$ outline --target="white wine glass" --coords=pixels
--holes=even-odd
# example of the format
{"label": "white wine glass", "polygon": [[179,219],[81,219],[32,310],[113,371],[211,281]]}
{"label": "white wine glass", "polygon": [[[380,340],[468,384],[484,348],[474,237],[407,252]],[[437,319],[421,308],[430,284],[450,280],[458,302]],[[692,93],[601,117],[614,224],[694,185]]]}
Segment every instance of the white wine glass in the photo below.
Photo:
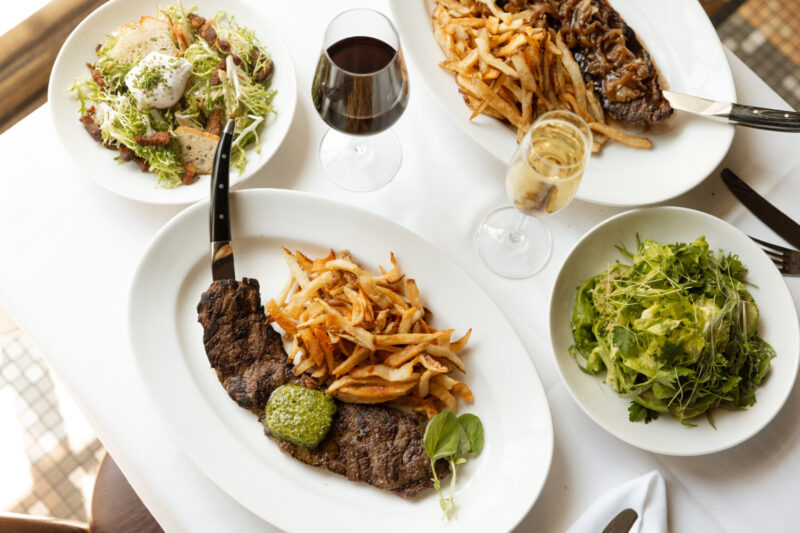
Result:
{"label": "white wine glass", "polygon": [[477,228],[475,242],[478,253],[487,268],[501,276],[514,279],[528,278],[539,272],[548,261],[552,248],[552,239],[548,227],[540,218],[565,208],[575,195],[591,152],[593,135],[586,123],[577,115],[568,111],[557,110],[542,114],[534,123],[519,145],[507,168],[506,177],[506,193],[514,205],[496,209],[484,217]]}

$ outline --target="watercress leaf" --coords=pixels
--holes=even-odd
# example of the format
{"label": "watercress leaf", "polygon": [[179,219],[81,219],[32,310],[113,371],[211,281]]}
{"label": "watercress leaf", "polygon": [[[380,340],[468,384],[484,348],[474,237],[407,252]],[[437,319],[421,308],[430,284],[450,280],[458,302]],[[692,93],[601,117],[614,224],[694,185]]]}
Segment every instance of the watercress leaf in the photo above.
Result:
{"label": "watercress leaf", "polygon": [[636,346],[636,337],[632,332],[625,328],[618,326],[613,328],[612,337],[613,342],[620,350],[624,356],[629,356],[633,355],[634,349]]}
{"label": "watercress leaf", "polygon": [[484,443],[484,433],[482,423],[476,415],[468,413],[458,416],[458,422],[465,432],[469,443],[469,448],[468,450],[471,455],[476,455],[480,453]]}
{"label": "watercress leaf", "polygon": [[470,451],[470,443],[466,432],[463,426],[459,422],[459,436],[460,440],[456,457],[459,458],[466,456]]}
{"label": "watercress leaf", "polygon": [[424,436],[423,443],[426,452],[432,460],[448,457],[455,455],[458,451],[460,440],[460,428],[457,417],[449,410],[444,410],[431,419],[428,424]]}

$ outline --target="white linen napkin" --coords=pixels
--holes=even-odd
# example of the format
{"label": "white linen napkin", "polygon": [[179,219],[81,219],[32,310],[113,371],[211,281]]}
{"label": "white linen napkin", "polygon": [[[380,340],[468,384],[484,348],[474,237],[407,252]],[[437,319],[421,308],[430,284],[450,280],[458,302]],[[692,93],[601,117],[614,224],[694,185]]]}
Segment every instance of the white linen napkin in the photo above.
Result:
{"label": "white linen napkin", "polygon": [[667,506],[665,482],[659,470],[654,470],[646,474],[609,490],[595,501],[589,508],[569,529],[566,533],[600,533],[616,515],[626,508],[631,508],[639,515],[628,533],[667,533]]}

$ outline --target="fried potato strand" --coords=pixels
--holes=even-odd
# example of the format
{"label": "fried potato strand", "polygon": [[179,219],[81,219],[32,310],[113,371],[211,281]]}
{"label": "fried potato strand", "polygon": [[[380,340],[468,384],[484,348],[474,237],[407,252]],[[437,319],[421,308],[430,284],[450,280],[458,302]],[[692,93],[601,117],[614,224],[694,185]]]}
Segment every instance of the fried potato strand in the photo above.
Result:
{"label": "fried potato strand", "polygon": [[[326,257],[312,259],[298,251],[292,252],[284,248],[282,253],[289,270],[289,276],[279,294],[265,304],[268,321],[280,327],[292,345],[288,359],[296,375],[309,374],[325,387],[325,391],[342,401],[357,403],[386,403],[425,414],[430,418],[445,408],[456,410],[458,400],[471,403],[473,397],[469,388],[452,374],[467,372],[461,355],[472,333],[471,329],[457,340],[451,341],[454,330],[437,330],[429,325],[430,316],[415,280],[406,277],[399,267],[394,254],[390,256],[391,267],[377,275],[362,269],[346,251],[330,251]],[[480,82],[488,88],[508,83],[510,78],[503,73],[490,85]],[[470,28],[484,23],[481,19],[465,20],[457,27]],[[529,92],[528,89],[513,87],[508,93],[518,90]],[[512,46],[527,46],[518,40]],[[450,0],[451,7],[459,3],[455,0]],[[491,43],[487,33],[487,47]]]}
{"label": "fried potato strand", "polygon": [[581,116],[596,134],[592,149],[595,153],[610,139],[634,148],[649,148],[653,145],[648,139],[627,133],[608,122],[591,83],[584,82],[580,68],[560,33],[549,27],[543,11],[533,7],[515,12],[505,11],[492,0],[437,0],[432,15],[434,36],[446,58],[439,66],[453,74],[465,103],[472,110],[471,121],[481,114],[508,122],[517,129],[517,143],[521,140],[538,116],[545,112],[557,109],[569,110]]}

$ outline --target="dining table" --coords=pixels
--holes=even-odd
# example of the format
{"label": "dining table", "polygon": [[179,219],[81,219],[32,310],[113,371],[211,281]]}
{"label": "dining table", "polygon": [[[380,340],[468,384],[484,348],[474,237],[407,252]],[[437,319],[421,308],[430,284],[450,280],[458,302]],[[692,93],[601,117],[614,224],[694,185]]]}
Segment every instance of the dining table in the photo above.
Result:
{"label": "dining table", "polygon": [[[497,277],[482,264],[474,245],[474,232],[481,215],[508,202],[504,187],[505,166],[473,142],[440,108],[412,61],[408,63],[410,97],[407,109],[394,128],[403,146],[402,165],[392,183],[369,194],[348,192],[328,181],[320,164],[318,148],[326,127],[311,103],[311,83],[326,24],[347,7],[368,6],[391,15],[387,0],[334,2],[258,2],[269,13],[292,54],[298,81],[298,106],[289,133],[277,154],[243,187],[292,189],[324,196],[385,216],[426,239],[463,268],[496,302],[521,339],[544,384],[555,433],[552,464],[542,492],[516,531],[564,532],[604,491],[657,468],[666,480],[671,531],[795,531],[800,521],[800,392],[795,388],[777,416],[759,434],[730,449],[706,456],[680,457],[654,454],[632,447],[604,431],[577,406],[559,375],[550,345],[548,319],[550,292],[562,261],[579,238],[596,224],[627,209],[576,201],[545,220],[553,235],[553,252],[548,264],[538,275],[521,281]],[[134,270],[148,243],[184,207],[150,205],[121,198],[96,185],[75,165],[58,140],[47,103],[0,136],[0,227],[6,237],[0,251],[0,298],[41,353],[54,374],[78,404],[142,501],[167,532],[278,531],[275,527],[246,509],[215,485],[177,446],[160,414],[162,407],[149,398],[129,342],[127,307]],[[720,171],[727,166],[792,218],[800,220],[800,135],[736,127],[734,141],[725,159],[699,186],[665,203],[708,212],[765,241],[787,244],[739,203],[720,180]],[[792,108],[733,54],[726,50],[740,103],[788,110]],[[800,302],[800,277],[786,277],[796,307]],[[375,530],[392,531],[390,517]],[[326,224],[323,212],[317,223]],[[352,235],[354,248],[360,236]]]}

